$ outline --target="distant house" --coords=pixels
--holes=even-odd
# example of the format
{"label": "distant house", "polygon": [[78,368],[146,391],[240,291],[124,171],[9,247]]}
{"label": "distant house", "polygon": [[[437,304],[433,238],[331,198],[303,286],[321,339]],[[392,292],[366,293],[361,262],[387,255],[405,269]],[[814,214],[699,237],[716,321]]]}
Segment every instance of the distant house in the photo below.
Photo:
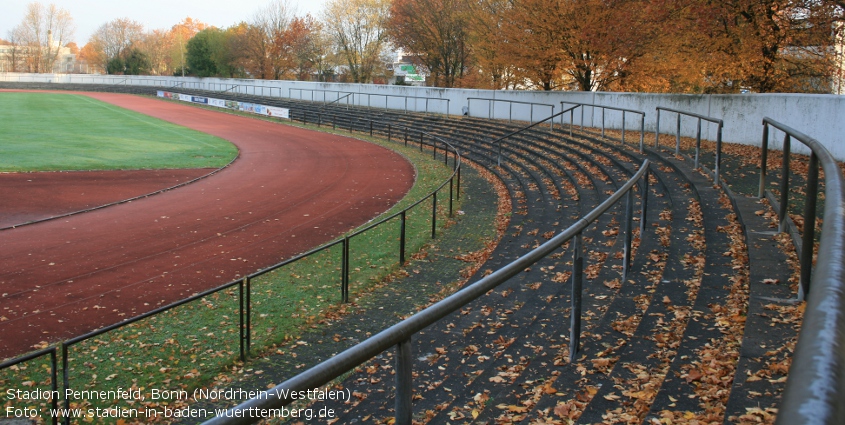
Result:
{"label": "distant house", "polygon": [[50,54],[55,55],[55,59],[52,63],[51,69],[47,70],[39,67],[37,62],[42,55],[41,54],[45,48],[40,46],[19,45],[6,42],[7,43],[0,43],[0,72],[36,72],[69,73],[81,72],[77,66],[75,54],[71,53],[71,49],[65,46],[52,46]]}
{"label": "distant house", "polygon": [[413,64],[413,55],[406,55],[401,49],[396,52],[396,59],[393,63],[393,77],[390,79],[389,84],[420,86],[425,86],[427,74],[417,65]]}

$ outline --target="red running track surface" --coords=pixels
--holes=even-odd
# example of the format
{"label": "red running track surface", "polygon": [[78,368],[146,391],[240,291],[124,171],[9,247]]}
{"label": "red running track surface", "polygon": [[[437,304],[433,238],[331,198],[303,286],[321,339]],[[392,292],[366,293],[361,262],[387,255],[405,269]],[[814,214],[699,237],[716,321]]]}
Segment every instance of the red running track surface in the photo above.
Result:
{"label": "red running track surface", "polygon": [[0,231],[0,360],[31,350],[42,341],[52,342],[73,337],[112,324],[238,278],[324,243],[380,214],[396,203],[414,183],[414,169],[403,157],[387,149],[361,141],[153,99],[120,94],[90,93],[91,97],[229,140],[240,148],[240,157],[230,167],[189,185],[146,198],[72,216]]}
{"label": "red running track surface", "polygon": [[186,183],[216,171],[215,169],[167,169],[161,170],[74,171],[56,172],[0,173],[0,197],[3,201],[0,205],[0,229],[53,218],[104,206],[141,196]]}

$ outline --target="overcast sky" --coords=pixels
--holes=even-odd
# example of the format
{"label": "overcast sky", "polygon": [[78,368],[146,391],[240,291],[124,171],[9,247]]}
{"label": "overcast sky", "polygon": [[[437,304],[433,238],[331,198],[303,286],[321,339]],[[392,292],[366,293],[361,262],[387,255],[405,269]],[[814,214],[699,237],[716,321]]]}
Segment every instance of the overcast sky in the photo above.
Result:
{"label": "overcast sky", "polygon": [[[168,29],[188,16],[217,27],[224,28],[242,21],[246,21],[259,9],[269,4],[271,0],[42,0],[43,5],[54,4],[67,10],[73,18],[76,28],[74,40],[81,47],[86,43],[93,32],[101,25],[116,18],[128,18],[142,23],[147,30],[156,29]],[[29,0],[0,0],[0,38],[7,39],[11,29],[22,21]],[[310,13],[317,18],[326,0],[288,0],[297,10],[299,15]]]}

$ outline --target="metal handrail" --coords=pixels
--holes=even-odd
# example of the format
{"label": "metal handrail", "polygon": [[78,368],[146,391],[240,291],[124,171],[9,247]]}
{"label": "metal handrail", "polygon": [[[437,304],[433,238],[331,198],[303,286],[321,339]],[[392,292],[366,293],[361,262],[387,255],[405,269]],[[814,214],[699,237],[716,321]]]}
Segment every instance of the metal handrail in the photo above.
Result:
{"label": "metal handrail", "polygon": [[[335,103],[340,103],[338,102],[342,99],[347,98],[352,95],[354,94],[352,93],[347,93],[347,94],[341,97],[339,97],[333,101],[326,103],[325,103],[321,106],[319,110],[320,112],[324,111],[326,107]],[[348,103],[347,105],[347,110],[348,108]]]}
{"label": "metal handrail", "polygon": [[[601,136],[605,138],[605,109],[620,111],[622,112],[622,129],[621,143],[625,145],[626,121],[625,113],[632,113],[640,115],[640,136],[639,151],[642,155],[644,147],[644,130],[645,112],[637,110],[609,106],[596,104],[575,102],[568,102],[560,101],[562,110],[565,103],[576,105],[569,109],[570,113],[570,136],[572,135],[573,119],[573,115],[572,111],[577,107],[581,107],[581,128],[583,131],[584,125],[584,116],[585,106],[596,108],[601,108],[602,112],[601,129]],[[561,126],[563,126],[562,117],[561,118]]]}
{"label": "metal handrail", "polygon": [[724,120],[710,117],[690,112],[683,111],[662,107],[657,107],[656,127],[655,132],[655,148],[659,148],[660,110],[677,113],[676,145],[675,150],[675,155],[680,154],[681,124],[681,115],[693,117],[698,119],[697,126],[696,146],[695,151],[694,166],[695,170],[700,168],[699,162],[701,138],[701,121],[707,121],[718,124],[715,156],[714,175],[714,184],[720,185],[720,171],[722,144],[722,133]]}
{"label": "metal handrail", "polygon": [[639,170],[620,189],[578,221],[539,247],[489,275],[425,309],[329,359],[303,372],[243,403],[228,410],[224,416],[216,417],[204,423],[209,425],[226,424],[250,424],[261,419],[256,417],[250,417],[249,413],[266,409],[279,409],[293,402],[292,398],[283,395],[319,387],[351,370],[393,346],[397,346],[396,380],[397,384],[396,407],[396,424],[402,425],[411,424],[412,371],[411,366],[411,337],[417,333],[483,295],[552,253],[565,243],[574,238],[580,239],[581,233],[601,215],[632,190],[634,186],[644,175],[646,179],[650,161],[645,160]]}
{"label": "metal handrail", "polygon": [[[0,371],[37,358],[49,355],[50,357],[50,377],[51,405],[55,411],[58,407],[59,397],[52,396],[58,393],[58,375],[57,348],[53,346],[13,359],[0,363]],[[53,416],[52,421],[54,425],[58,424],[58,416]]]}
{"label": "metal handrail", "polygon": [[[551,104],[510,100],[502,99],[495,99],[475,97],[467,97],[467,114],[470,113],[471,100],[477,100],[488,101],[488,119],[493,119],[495,114],[495,102],[507,102],[509,105],[509,122],[512,122],[512,109],[513,104],[519,104],[530,105],[530,113],[529,122],[533,124],[533,110],[535,105],[546,106],[550,107],[553,114],[554,114],[555,105]],[[550,125],[550,128],[553,129],[553,121]]]}
{"label": "metal handrail", "polygon": [[[804,231],[801,252],[801,289],[807,297],[806,308],[788,379],[776,423],[780,425],[803,424],[845,424],[845,407],[842,402],[842,396],[845,392],[845,356],[842,351],[845,346],[845,181],[837,162],[830,153],[819,141],[767,117],[763,121],[763,143],[761,165],[761,183],[765,177],[769,127],[773,127],[786,133],[784,144],[784,180],[782,184],[782,197],[788,190],[788,163],[790,139],[794,138],[811,149],[808,174],[804,218]],[[815,224],[815,201],[817,196],[819,164],[824,172],[825,184],[824,230],[821,237],[815,269],[811,271]],[[782,198],[781,211],[783,215],[786,200]]]}
{"label": "metal handrail", "polygon": [[502,151],[502,145],[504,140],[517,134],[521,133],[538,125],[546,121],[553,121],[557,116],[561,116],[566,112],[570,112],[574,107],[562,111],[552,115],[544,119],[521,128],[498,138],[492,141],[490,145],[494,145],[498,144],[497,165],[501,167]]}
{"label": "metal handrail", "polygon": [[304,100],[301,93],[304,91],[310,91],[312,95],[311,101],[315,101],[313,94],[319,92],[323,93],[323,102],[326,102],[325,93],[345,93],[348,95],[352,95],[353,104],[360,106],[363,106],[360,100],[358,104],[355,103],[355,95],[362,96],[367,96],[367,107],[371,107],[370,100],[371,96],[385,96],[385,109],[388,109],[387,105],[389,98],[401,98],[405,100],[404,111],[408,113],[408,99],[421,100],[425,100],[425,108],[424,112],[428,114],[429,100],[440,101],[445,101],[447,106],[446,109],[446,115],[448,116],[450,112],[450,99],[434,97],[411,96],[403,95],[396,95],[376,93],[371,93],[353,92],[334,90],[309,89],[305,88],[289,88],[289,93],[288,98],[292,98],[292,91],[296,90],[300,92],[299,100]]}

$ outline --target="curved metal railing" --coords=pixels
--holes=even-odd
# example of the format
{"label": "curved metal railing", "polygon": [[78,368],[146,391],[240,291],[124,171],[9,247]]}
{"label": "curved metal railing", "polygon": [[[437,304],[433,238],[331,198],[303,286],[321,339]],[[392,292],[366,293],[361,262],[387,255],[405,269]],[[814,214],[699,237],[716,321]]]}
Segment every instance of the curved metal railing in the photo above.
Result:
{"label": "curved metal railing", "polygon": [[[763,155],[761,161],[761,181],[765,178],[769,128],[775,128],[785,133],[784,148],[784,170],[788,171],[791,138],[797,140],[811,149],[806,192],[803,233],[800,258],[801,268],[801,289],[807,296],[807,303],[800,334],[776,423],[781,425],[804,424],[845,424],[845,404],[841,403],[845,390],[845,184],[838,164],[829,152],[819,141],[767,117],[763,121]],[[824,228],[821,237],[815,269],[811,269],[815,230],[816,201],[818,189],[819,165],[824,172],[825,186]],[[784,172],[781,190],[783,197],[788,191],[788,172]],[[780,217],[784,219],[786,199],[782,199]]]}
{"label": "curved metal railing", "polygon": [[[488,292],[552,253],[568,241],[575,239],[575,271],[572,275],[574,287],[580,287],[575,281],[579,275],[578,265],[583,263],[581,252],[581,233],[598,218],[625,196],[628,202],[627,235],[631,235],[631,221],[634,187],[641,179],[648,180],[649,161],[645,160],[638,171],[616,192],[581,219],[539,247],[489,275],[406,319],[382,331],[366,340],[262,393],[258,396],[230,409],[226,414],[204,422],[211,425],[226,424],[248,424],[257,422],[261,417],[250,417],[252,413],[281,408],[295,401],[290,395],[316,388],[328,383],[392,347],[396,347],[396,413],[395,424],[408,425],[412,424],[412,389],[413,385],[411,337],[419,332]],[[578,350],[578,335],[573,335],[571,353]],[[626,237],[626,258],[630,252],[630,237]],[[625,261],[624,276],[631,261]],[[578,333],[580,326],[573,326],[573,332]],[[571,318],[576,321],[579,315],[575,312]],[[574,306],[573,312],[580,311],[579,306]],[[644,190],[646,184],[640,184],[640,190]],[[573,302],[581,297],[573,297]]]}
{"label": "curved metal railing", "polygon": [[[497,99],[474,97],[467,97],[467,108],[466,113],[471,116],[471,103],[473,100],[482,101],[488,101],[488,119],[495,119],[495,104],[498,102],[508,103],[509,109],[509,122],[512,122],[513,104],[524,105],[529,105],[530,110],[529,115],[530,115],[529,122],[533,124],[534,110],[534,106],[543,106],[550,107],[553,115],[554,113],[555,105],[553,104],[520,101],[503,99]],[[553,122],[550,123],[550,128],[553,128]]]}
{"label": "curved metal railing", "polygon": [[676,129],[676,137],[675,154],[680,154],[681,126],[681,116],[687,116],[697,118],[697,131],[694,164],[695,169],[700,168],[699,159],[700,155],[701,135],[701,125],[702,121],[706,121],[717,124],[717,136],[715,152],[714,175],[714,184],[720,185],[720,174],[722,143],[722,133],[724,122],[723,120],[694,113],[663,107],[657,107],[656,110],[657,115],[656,119],[655,138],[655,148],[659,147],[660,121],[660,111],[672,112],[677,114]]}
{"label": "curved metal railing", "polygon": [[[625,145],[626,123],[626,113],[632,113],[640,116],[640,133],[639,152],[643,154],[644,135],[645,112],[636,110],[589,103],[569,102],[561,101],[561,109],[566,104],[570,104],[575,105],[567,109],[570,113],[570,136],[572,136],[572,129],[574,125],[573,120],[574,110],[581,106],[581,129],[584,130],[584,114],[586,107],[601,108],[601,136],[605,138],[605,110],[612,110],[622,112],[621,125],[621,143]],[[561,117],[561,126],[563,126],[563,117]]]}

